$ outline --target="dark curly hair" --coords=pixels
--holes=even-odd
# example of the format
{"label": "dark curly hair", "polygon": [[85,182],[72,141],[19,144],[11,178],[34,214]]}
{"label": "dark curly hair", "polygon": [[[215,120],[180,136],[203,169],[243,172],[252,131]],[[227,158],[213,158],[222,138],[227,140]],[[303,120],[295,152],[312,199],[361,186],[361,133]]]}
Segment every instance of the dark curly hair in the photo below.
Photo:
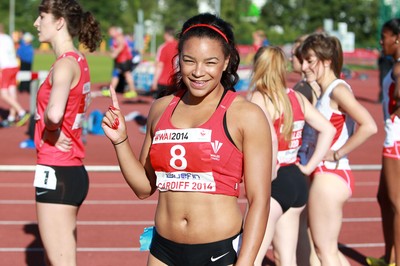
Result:
{"label": "dark curly hair", "polygon": [[100,45],[102,38],[99,21],[98,23],[91,12],[84,12],[78,2],[74,0],[42,0],[38,8],[39,12],[50,13],[57,19],[61,18],[65,18],[69,33],[73,38],[77,36],[80,43],[86,46],[89,50],[91,52],[95,51],[98,46]]}
{"label": "dark curly hair", "polygon": [[392,33],[396,35],[399,34],[400,34],[400,18],[394,18],[387,21],[383,24],[382,29],[386,29],[392,31]]}
{"label": "dark curly hair", "polygon": [[[184,23],[180,32],[178,35],[179,40],[178,43],[178,57],[181,53],[184,45],[187,40],[193,37],[206,37],[220,42],[225,58],[229,57],[229,63],[221,78],[221,83],[225,89],[232,90],[234,91],[234,85],[239,81],[239,77],[237,71],[240,61],[238,50],[236,48],[232,25],[220,18],[210,13],[203,13],[192,17]],[[179,65],[172,76],[172,84],[167,93],[170,94],[180,90],[186,89],[186,86],[183,81]],[[192,26],[202,24],[210,25],[212,27],[204,26],[191,27]]]}

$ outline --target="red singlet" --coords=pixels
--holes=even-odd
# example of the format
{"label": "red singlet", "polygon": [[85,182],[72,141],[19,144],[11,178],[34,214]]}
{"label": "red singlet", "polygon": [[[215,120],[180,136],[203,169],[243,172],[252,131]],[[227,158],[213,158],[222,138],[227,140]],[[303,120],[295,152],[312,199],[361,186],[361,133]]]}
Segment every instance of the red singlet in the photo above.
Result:
{"label": "red singlet", "polygon": [[85,58],[74,52],[67,52],[59,57],[58,60],[67,56],[75,58],[79,65],[81,74],[78,84],[70,90],[68,100],[65,108],[65,112],[61,127],[62,132],[68,137],[72,139],[72,149],[68,152],[61,151],[51,144],[46,142],[41,144],[45,128],[44,118],[43,120],[45,110],[48,104],[52,87],[50,83],[50,79],[52,72],[52,67],[44,83],[40,87],[37,94],[37,105],[35,117],[36,122],[35,127],[35,144],[37,151],[37,164],[57,166],[80,166],[84,157],[84,146],[81,139],[82,127],[82,123],[84,119],[86,111],[90,102],[90,77],[88,65]]}
{"label": "red singlet", "polygon": [[227,91],[219,106],[209,120],[200,126],[195,128],[177,128],[173,126],[170,120],[174,110],[184,93],[181,93],[175,96],[164,112],[156,127],[150,152],[151,162],[157,176],[157,186],[160,191],[182,191],[201,192],[215,194],[220,194],[239,197],[239,184],[242,180],[243,170],[243,154],[236,147],[226,135],[223,121],[226,111],[235,98],[237,94],[231,91]]}

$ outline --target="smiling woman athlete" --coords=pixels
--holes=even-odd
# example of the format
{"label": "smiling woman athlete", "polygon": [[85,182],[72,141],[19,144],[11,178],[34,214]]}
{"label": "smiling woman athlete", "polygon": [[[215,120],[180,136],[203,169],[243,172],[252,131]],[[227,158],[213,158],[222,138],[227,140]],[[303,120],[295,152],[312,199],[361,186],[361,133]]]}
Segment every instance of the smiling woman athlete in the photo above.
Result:
{"label": "smiling woman athlete", "polygon": [[[111,88],[113,104],[105,115],[102,126],[106,134],[114,145],[118,160],[124,177],[137,196],[142,199],[149,197],[158,189],[158,204],[155,216],[155,231],[150,250],[148,265],[253,265],[258,250],[265,230],[269,209],[271,174],[271,133],[266,117],[260,108],[234,92],[233,87],[238,80],[237,70],[239,63],[239,56],[237,51],[231,26],[223,20],[211,14],[201,14],[191,18],[184,24],[179,36],[178,53],[179,67],[174,76],[175,91],[170,94],[155,101],[149,113],[146,136],[139,160],[135,157],[130,145],[123,116],[119,108],[115,92]],[[240,182],[243,182],[249,205],[245,220],[238,204]]]}

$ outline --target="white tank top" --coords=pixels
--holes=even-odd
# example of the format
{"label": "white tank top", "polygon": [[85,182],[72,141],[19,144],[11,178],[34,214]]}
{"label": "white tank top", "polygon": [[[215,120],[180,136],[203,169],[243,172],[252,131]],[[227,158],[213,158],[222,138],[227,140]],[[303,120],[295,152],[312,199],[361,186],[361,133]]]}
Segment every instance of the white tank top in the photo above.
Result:
{"label": "white tank top", "polygon": [[19,64],[16,55],[14,44],[12,38],[6,34],[0,33],[0,67],[1,69],[18,67]]}
{"label": "white tank top", "polygon": [[[331,95],[333,90],[341,83],[343,84],[351,91],[350,85],[343,80],[337,79],[330,84],[326,90],[317,101],[316,107],[322,114],[326,119],[330,121],[337,131],[335,135],[331,145],[331,149],[335,151],[340,149],[354,132],[355,122],[349,115],[338,110],[333,110],[330,105]],[[343,156],[339,161],[338,165],[334,162],[324,161],[323,164],[329,169],[350,169],[347,156]]]}

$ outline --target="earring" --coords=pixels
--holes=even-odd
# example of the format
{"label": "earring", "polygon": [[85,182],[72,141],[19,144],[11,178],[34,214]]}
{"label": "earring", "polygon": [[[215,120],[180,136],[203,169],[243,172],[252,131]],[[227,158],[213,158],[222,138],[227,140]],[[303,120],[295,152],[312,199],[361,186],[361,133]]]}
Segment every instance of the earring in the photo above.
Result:
{"label": "earring", "polygon": [[399,44],[399,40],[396,40],[395,43],[398,44]]}

